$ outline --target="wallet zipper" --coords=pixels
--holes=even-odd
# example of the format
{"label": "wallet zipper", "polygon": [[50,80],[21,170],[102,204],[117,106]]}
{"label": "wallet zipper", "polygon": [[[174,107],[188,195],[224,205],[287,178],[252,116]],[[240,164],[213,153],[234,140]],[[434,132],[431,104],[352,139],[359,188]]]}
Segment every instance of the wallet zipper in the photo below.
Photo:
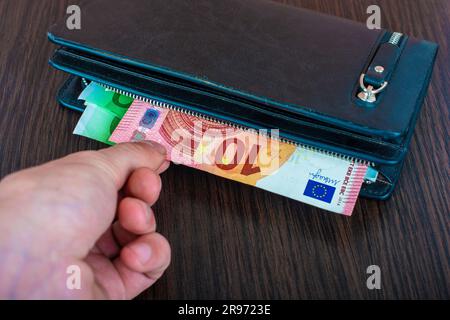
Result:
{"label": "wallet zipper", "polygon": [[387,40],[380,44],[378,50],[375,54],[371,63],[364,73],[361,74],[359,81],[360,90],[357,96],[360,100],[369,104],[372,105],[376,103],[378,98],[378,94],[384,91],[388,85],[392,73],[398,60],[401,49],[400,43],[404,36],[402,33],[397,32],[393,32]]}
{"label": "wallet zipper", "polygon": [[390,44],[398,46],[399,43],[403,36],[403,34],[398,32],[393,32],[389,40],[388,41]]}
{"label": "wallet zipper", "polygon": [[[184,114],[196,117],[200,119],[222,125],[226,125],[244,131],[254,131],[254,129],[250,129],[246,127],[229,122],[220,120],[195,112],[183,109],[174,105],[137,95],[102,83],[98,83],[107,90],[135,99],[148,103],[157,107],[179,112]],[[316,152],[337,158],[367,165],[375,168],[375,164],[372,162],[334,152],[304,144],[299,143],[285,138],[279,137],[278,138],[270,137],[272,139],[276,139],[281,142],[297,146]],[[88,81],[82,77],[82,81],[85,86],[89,85]],[[369,181],[365,181],[365,183],[372,183]]]}

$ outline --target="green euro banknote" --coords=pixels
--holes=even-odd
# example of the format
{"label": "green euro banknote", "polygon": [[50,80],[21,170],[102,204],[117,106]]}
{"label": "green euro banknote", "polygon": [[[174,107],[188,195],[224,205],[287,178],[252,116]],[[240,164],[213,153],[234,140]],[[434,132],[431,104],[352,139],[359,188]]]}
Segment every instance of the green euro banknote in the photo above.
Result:
{"label": "green euro banknote", "polygon": [[124,95],[111,91],[100,85],[92,81],[83,91],[79,97],[80,100],[85,100],[86,103],[92,104],[107,110],[110,112],[114,113],[117,117],[121,119],[125,114],[133,101],[133,99]]}
{"label": "green euro banknote", "polygon": [[106,144],[112,145],[113,143],[109,141],[109,138],[116,128],[120,121],[119,117],[106,109],[97,106],[93,104],[88,103],[85,110],[82,115],[74,131],[74,134],[82,136],[99,141]]}
{"label": "green euro banknote", "polygon": [[97,83],[91,82],[83,91],[79,97],[79,99],[85,101],[86,108],[81,117],[74,131],[74,134],[86,137],[110,145],[115,144],[108,140],[127,111],[134,99],[106,89]]}

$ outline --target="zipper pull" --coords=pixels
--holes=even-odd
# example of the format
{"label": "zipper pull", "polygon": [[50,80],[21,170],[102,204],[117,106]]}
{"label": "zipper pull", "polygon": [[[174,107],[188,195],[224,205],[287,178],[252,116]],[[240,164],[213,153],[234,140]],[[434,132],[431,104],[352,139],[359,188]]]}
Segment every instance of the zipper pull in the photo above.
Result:
{"label": "zipper pull", "polygon": [[361,75],[360,80],[360,86],[361,90],[358,95],[359,99],[365,102],[374,103],[377,101],[377,94],[383,91],[387,86],[390,78],[400,56],[401,51],[400,42],[403,38],[403,34],[394,32],[388,41],[381,44],[378,49],[371,63],[368,68],[366,73]]}

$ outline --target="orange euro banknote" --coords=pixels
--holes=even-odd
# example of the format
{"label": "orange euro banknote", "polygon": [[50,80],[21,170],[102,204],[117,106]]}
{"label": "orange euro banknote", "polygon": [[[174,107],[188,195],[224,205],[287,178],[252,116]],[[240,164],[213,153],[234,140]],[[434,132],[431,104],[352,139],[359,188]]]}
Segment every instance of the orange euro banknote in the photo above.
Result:
{"label": "orange euro banknote", "polygon": [[156,141],[166,147],[168,154],[168,160],[253,186],[297,200],[330,211],[347,215],[351,215],[367,170],[367,165],[336,157],[304,147],[280,141],[277,130],[245,130],[215,121],[190,115],[180,111],[160,107],[139,100],[135,100],[109,139],[113,143],[148,140]]}

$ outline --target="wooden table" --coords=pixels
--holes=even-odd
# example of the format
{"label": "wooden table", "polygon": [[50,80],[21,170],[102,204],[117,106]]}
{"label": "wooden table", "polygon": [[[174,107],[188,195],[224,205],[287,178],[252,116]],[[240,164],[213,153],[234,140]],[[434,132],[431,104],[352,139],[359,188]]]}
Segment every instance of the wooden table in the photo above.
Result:
{"label": "wooden table", "polygon": [[[163,177],[163,192],[155,208],[160,232],[169,238],[173,251],[173,262],[165,275],[156,285],[139,297],[143,299],[281,298],[286,299],[373,298],[377,299],[450,298],[449,245],[449,162],[447,150],[449,118],[449,52],[448,47],[450,2],[446,0],[339,0],[292,0],[288,3],[363,22],[367,20],[366,7],[377,3],[382,9],[382,26],[440,43],[441,47],[429,92],[424,105],[398,187],[390,200],[383,202],[362,199],[358,201],[353,217],[349,218],[326,212],[270,193],[181,166],[173,166]],[[51,1],[1,0],[0,8],[0,176],[81,150],[103,148],[102,144],[71,135],[80,114],[59,107],[54,95],[66,76],[49,67],[47,61],[55,47],[46,40],[46,32],[49,26],[65,14],[66,7],[79,1],[57,0]],[[381,290],[368,290],[366,286],[366,267],[374,264],[381,267]]]}

